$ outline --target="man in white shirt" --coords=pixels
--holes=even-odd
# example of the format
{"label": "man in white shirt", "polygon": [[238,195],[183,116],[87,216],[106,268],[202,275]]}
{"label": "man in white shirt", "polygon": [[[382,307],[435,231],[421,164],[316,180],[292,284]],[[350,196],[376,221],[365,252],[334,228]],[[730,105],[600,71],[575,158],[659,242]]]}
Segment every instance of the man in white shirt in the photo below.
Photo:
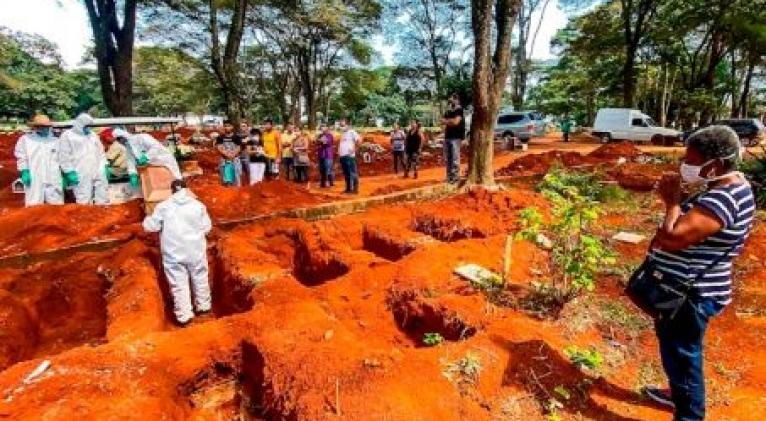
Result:
{"label": "man in white shirt", "polygon": [[356,148],[361,139],[358,133],[350,127],[347,120],[343,119],[340,123],[342,133],[339,145],[339,153],[340,161],[344,175],[345,181],[345,189],[344,193],[349,194],[358,194],[358,175],[356,159]]}

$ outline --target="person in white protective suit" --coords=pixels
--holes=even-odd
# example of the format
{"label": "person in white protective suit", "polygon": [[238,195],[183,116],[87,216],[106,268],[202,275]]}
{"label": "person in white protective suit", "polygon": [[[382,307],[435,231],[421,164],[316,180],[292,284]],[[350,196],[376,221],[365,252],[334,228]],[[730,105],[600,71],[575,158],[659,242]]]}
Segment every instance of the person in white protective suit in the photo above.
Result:
{"label": "person in white protective suit", "polygon": [[52,124],[48,117],[43,115],[36,115],[28,125],[32,128],[31,132],[20,137],[16,143],[14,153],[17,160],[17,165],[24,188],[25,198],[25,207],[43,204],[51,204],[58,205],[64,203],[61,169],[59,162],[59,151],[60,141],[52,135]]}
{"label": "person in white protective suit", "polygon": [[126,146],[128,158],[127,162],[131,183],[134,187],[138,187],[138,183],[137,166],[154,165],[166,167],[171,173],[175,179],[182,179],[182,175],[178,163],[170,150],[150,135],[146,133],[130,134],[126,131],[118,128],[113,133],[119,142]]}
{"label": "person in white protective suit", "polygon": [[93,118],[87,114],[81,114],[75,118],[72,128],[63,132],[60,139],[61,145],[60,157],[62,169],[67,182],[73,189],[75,199],[78,204],[88,204],[105,205],[109,203],[107,171],[108,165],[103,145],[97,135],[91,131],[89,126],[93,124]]}
{"label": "person in white protective suit", "polygon": [[175,317],[182,326],[188,324],[194,317],[192,306],[192,291],[194,296],[194,306],[199,314],[211,311],[211,294],[208,279],[208,271],[206,234],[211,230],[211,221],[204,205],[192,196],[183,180],[176,180],[171,183],[172,196],[159,204],[150,216],[146,217],[143,222],[144,230],[148,232],[160,232],[160,244],[164,269],[173,299]]}

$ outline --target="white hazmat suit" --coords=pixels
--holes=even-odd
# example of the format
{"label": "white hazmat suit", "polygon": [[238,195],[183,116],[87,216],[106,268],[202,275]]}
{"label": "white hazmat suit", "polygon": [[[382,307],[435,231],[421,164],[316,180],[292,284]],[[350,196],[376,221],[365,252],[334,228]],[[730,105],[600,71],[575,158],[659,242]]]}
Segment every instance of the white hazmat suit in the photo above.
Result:
{"label": "white hazmat suit", "polygon": [[108,164],[103,145],[96,134],[91,132],[87,127],[93,123],[93,118],[86,114],[81,114],[74,120],[73,127],[63,132],[60,139],[61,143],[61,164],[64,174],[76,172],[79,183],[73,187],[76,202],[80,204],[91,204],[104,205],[109,203],[108,182],[105,169]]}
{"label": "white hazmat suit", "polygon": [[168,168],[175,179],[182,179],[181,171],[175,158],[168,148],[164,146],[150,135],[145,133],[131,135],[121,129],[116,129],[114,132],[115,137],[127,139],[126,148],[128,152],[128,158],[127,162],[129,174],[137,174],[137,161],[144,155],[148,160],[148,164],[162,166]]}
{"label": "white hazmat suit", "polygon": [[191,293],[193,290],[195,307],[198,312],[205,312],[211,310],[211,295],[208,280],[207,246],[206,235],[211,230],[211,221],[204,205],[193,197],[187,189],[180,189],[169,198],[159,204],[150,216],[147,216],[143,222],[144,229],[149,232],[160,232],[160,242],[165,273],[173,297],[175,318],[183,325],[193,318]]}
{"label": "white hazmat suit", "polygon": [[43,204],[64,204],[61,169],[59,162],[59,153],[60,141],[49,133],[45,135],[41,135],[36,132],[31,132],[18,139],[14,152],[17,162],[17,167],[19,171],[29,170],[31,181],[24,189],[25,193],[25,206],[31,206]]}

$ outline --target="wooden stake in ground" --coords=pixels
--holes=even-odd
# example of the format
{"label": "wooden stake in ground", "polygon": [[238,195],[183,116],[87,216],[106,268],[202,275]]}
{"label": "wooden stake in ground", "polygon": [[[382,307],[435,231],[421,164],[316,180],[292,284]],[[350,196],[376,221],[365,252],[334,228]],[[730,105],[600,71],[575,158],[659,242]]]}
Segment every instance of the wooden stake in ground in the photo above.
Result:
{"label": "wooden stake in ground", "polygon": [[503,279],[503,283],[507,284],[510,278],[511,263],[512,253],[512,248],[514,237],[511,233],[506,238],[503,257],[503,274],[502,272]]}
{"label": "wooden stake in ground", "polygon": [[[468,172],[468,185],[494,186],[494,179],[492,162],[493,156],[493,145],[495,120],[510,71],[512,31],[519,11],[521,0],[471,0],[472,16],[471,22],[474,38],[474,61],[472,90],[473,110],[470,138],[471,153]],[[494,33],[495,39],[491,39]]]}

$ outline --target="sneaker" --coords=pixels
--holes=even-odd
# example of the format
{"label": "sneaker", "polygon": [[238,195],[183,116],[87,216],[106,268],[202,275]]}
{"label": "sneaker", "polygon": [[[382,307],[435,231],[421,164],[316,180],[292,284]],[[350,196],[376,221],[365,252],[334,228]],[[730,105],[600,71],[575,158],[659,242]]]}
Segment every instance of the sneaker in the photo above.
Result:
{"label": "sneaker", "polygon": [[657,387],[651,386],[646,386],[641,389],[642,394],[646,396],[655,402],[667,407],[675,409],[675,406],[672,400],[670,390],[666,389],[661,389]]}

